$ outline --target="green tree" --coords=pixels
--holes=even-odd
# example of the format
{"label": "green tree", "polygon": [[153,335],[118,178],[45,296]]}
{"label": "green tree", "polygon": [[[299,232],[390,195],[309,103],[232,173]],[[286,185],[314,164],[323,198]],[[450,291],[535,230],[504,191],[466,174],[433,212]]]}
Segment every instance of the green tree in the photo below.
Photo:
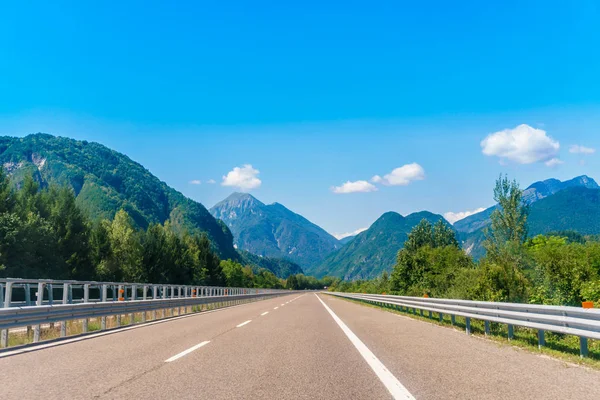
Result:
{"label": "green tree", "polygon": [[496,253],[507,243],[511,242],[520,244],[524,243],[527,237],[527,219],[529,211],[529,207],[523,202],[523,193],[515,179],[511,181],[505,176],[500,176],[496,183],[494,190],[494,200],[498,203],[498,207],[494,210],[491,216],[491,228],[488,233],[485,245],[488,252]]}
{"label": "green tree", "polygon": [[123,209],[116,213],[112,222],[106,220],[102,222],[106,231],[110,245],[110,250],[107,258],[101,260],[98,266],[98,274],[103,280],[120,281],[141,281],[144,275],[141,265],[142,257],[142,250],[139,237],[128,214]]}
{"label": "green tree", "polygon": [[436,247],[435,248],[448,246],[459,247],[459,244],[454,231],[451,226],[447,224],[444,220],[440,219],[433,227],[433,233],[432,231],[433,240],[432,247]]}
{"label": "green tree", "polygon": [[225,277],[227,286],[236,287],[244,287],[246,282],[242,265],[234,261],[230,260],[223,260],[220,262],[220,266]]}
{"label": "green tree", "polygon": [[12,189],[11,185],[10,180],[0,165],[0,214],[11,212],[14,210],[15,202],[15,195]]}
{"label": "green tree", "polygon": [[299,288],[298,277],[297,279],[296,275],[291,275],[287,278],[286,282],[286,286],[284,286],[288,289],[294,290],[298,290]]}
{"label": "green tree", "polygon": [[423,219],[412,229],[408,236],[408,238],[404,244],[404,248],[408,253],[414,252],[418,249],[424,246],[428,246],[433,247],[434,243],[433,232],[433,227],[431,223],[427,220]]}
{"label": "green tree", "polygon": [[211,244],[205,234],[195,234],[191,239],[191,245],[193,249],[195,260],[195,276],[202,277],[207,285],[219,286],[225,284],[225,278],[221,269],[219,257],[213,252]]}
{"label": "green tree", "polygon": [[393,269],[390,281],[387,287],[394,292],[406,295],[421,296],[426,293],[437,297],[441,297],[447,294],[452,286],[458,270],[462,268],[471,268],[472,260],[460,248],[454,232],[445,222],[440,220],[434,226],[426,220],[422,220],[410,233],[403,249],[399,251],[396,264]]}
{"label": "green tree", "polygon": [[94,268],[91,257],[91,249],[89,241],[90,233],[90,226],[88,221],[76,204],[75,199],[75,195],[71,189],[65,187],[50,192],[53,196],[49,201],[53,202],[49,219],[57,237],[57,246],[56,250],[65,264],[66,272],[71,279],[92,279],[94,275]]}
{"label": "green tree", "polygon": [[486,300],[516,302],[525,301],[528,295],[528,290],[530,283],[525,273],[525,268],[528,262],[528,258],[524,252],[523,244],[527,236],[527,230],[526,226],[528,213],[528,206],[524,204],[522,192],[517,182],[501,176],[496,182],[494,197],[498,204],[497,209],[491,215],[491,229],[487,231],[484,246],[487,252],[486,256],[480,263],[485,279],[480,283],[484,285],[480,290]]}
{"label": "green tree", "polygon": [[533,271],[532,272],[533,287],[530,302],[546,304],[579,306],[582,300],[586,299],[590,293],[588,283],[600,278],[598,268],[600,264],[600,244],[595,242],[585,243],[569,243],[565,237],[547,236],[539,235],[527,242],[528,253],[532,258]]}

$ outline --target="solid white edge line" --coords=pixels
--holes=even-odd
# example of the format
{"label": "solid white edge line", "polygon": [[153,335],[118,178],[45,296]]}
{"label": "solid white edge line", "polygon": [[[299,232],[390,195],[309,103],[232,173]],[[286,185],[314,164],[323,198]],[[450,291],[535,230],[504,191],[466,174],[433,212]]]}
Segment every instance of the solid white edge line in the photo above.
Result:
{"label": "solid white edge line", "polygon": [[385,366],[367,347],[346,325],[323,301],[315,292],[315,295],[319,300],[345,334],[378,377],[392,395],[394,399],[415,399],[412,395],[400,382]]}
{"label": "solid white edge line", "polygon": [[209,341],[204,341],[182,352],[177,354],[170,358],[164,361],[167,363],[174,361],[198,349],[204,346],[209,343],[211,342]]}
{"label": "solid white edge line", "polygon": [[253,320],[248,320],[236,326],[238,328],[239,328],[251,322]]}

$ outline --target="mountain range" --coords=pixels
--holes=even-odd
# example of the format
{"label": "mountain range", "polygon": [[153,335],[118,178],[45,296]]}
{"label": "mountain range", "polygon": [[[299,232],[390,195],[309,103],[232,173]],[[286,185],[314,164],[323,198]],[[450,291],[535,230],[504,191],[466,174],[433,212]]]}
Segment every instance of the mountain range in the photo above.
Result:
{"label": "mountain range", "polygon": [[[367,279],[391,270],[409,232],[424,218],[435,224],[443,216],[424,211],[403,216],[394,212],[386,212],[365,231],[340,241],[315,224],[278,203],[266,205],[248,193],[234,193],[208,210],[201,204],[186,197],[155,177],[145,168],[128,157],[99,144],[42,134],[34,134],[22,138],[0,137],[0,164],[18,186],[26,175],[32,175],[43,187],[54,184],[70,186],[75,191],[77,204],[93,219],[112,218],[118,209],[125,209],[141,229],[153,224],[169,222],[177,231],[205,232],[222,259],[232,259],[261,268],[267,268],[283,279],[292,274],[305,272],[319,277],[327,275],[350,279]],[[600,186],[591,178],[584,175],[564,182],[554,179],[536,182],[525,189],[523,199],[530,207],[528,226],[530,236],[558,231],[573,230],[585,235],[600,234]],[[482,245],[485,229],[490,223],[490,217],[496,206],[456,222],[453,226],[465,250],[475,258],[481,257],[484,252]]]}
{"label": "mountain range", "polygon": [[210,209],[211,214],[225,223],[231,231],[234,237],[234,242],[238,249],[242,249],[260,256],[281,258],[290,260],[300,265],[310,275],[328,254],[342,247],[338,240],[321,228],[300,215],[295,213],[278,203],[266,205],[248,193],[233,193],[224,200],[218,203]]}

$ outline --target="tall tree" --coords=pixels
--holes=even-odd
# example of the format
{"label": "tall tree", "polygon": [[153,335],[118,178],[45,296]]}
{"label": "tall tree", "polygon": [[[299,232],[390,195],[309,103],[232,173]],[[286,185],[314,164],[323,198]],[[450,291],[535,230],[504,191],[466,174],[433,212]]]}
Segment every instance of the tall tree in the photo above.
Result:
{"label": "tall tree", "polygon": [[485,300],[515,302],[524,301],[527,297],[530,284],[524,271],[529,261],[524,249],[523,244],[527,237],[527,230],[526,225],[529,208],[523,201],[523,195],[516,180],[511,181],[505,176],[500,176],[496,183],[494,191],[494,198],[497,202],[498,206],[491,216],[491,228],[486,233],[486,239],[484,243],[487,252],[486,256],[480,263],[483,276],[481,293],[484,293]]}
{"label": "tall tree", "polygon": [[107,255],[107,258],[102,259],[98,267],[98,273],[102,279],[117,281],[140,281],[143,277],[143,271],[141,267],[141,247],[139,237],[128,214],[123,209],[116,213],[112,222],[106,220],[102,222],[107,233],[108,240],[110,244],[110,250]]}
{"label": "tall tree", "polygon": [[90,226],[88,221],[76,204],[75,196],[71,188],[64,187],[50,192],[54,198],[50,216],[50,220],[57,237],[57,251],[64,262],[67,274],[74,279],[92,279],[95,272],[92,262],[91,255],[91,249],[89,241],[90,237]]}
{"label": "tall tree", "polygon": [[15,203],[15,195],[12,189],[10,181],[8,177],[0,165],[0,214],[11,212],[13,211]]}
{"label": "tall tree", "polygon": [[444,220],[440,219],[433,227],[433,248],[449,246],[460,247],[454,231],[451,226],[447,224]]}
{"label": "tall tree", "polygon": [[426,219],[422,219],[411,231],[408,235],[408,238],[404,244],[404,249],[409,252],[414,252],[421,247],[426,246],[426,245],[432,247],[434,242],[433,235],[433,227],[431,223]]}
{"label": "tall tree", "polygon": [[486,249],[493,251],[502,246],[507,242],[524,243],[527,237],[527,219],[529,211],[529,207],[523,202],[523,193],[515,179],[510,181],[507,176],[500,176],[496,183],[494,190],[494,200],[498,203],[498,207],[494,210],[491,216],[491,229],[488,233],[488,237],[486,241]]}

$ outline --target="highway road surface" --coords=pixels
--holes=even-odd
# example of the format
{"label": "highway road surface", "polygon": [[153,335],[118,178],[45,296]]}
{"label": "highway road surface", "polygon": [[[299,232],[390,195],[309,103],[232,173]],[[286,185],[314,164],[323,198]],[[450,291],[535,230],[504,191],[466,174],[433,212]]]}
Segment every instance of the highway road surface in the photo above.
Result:
{"label": "highway road surface", "polygon": [[0,352],[0,399],[130,399],[149,398],[172,399],[383,399],[600,399],[600,372],[569,364],[489,341],[468,336],[461,332],[320,294],[296,293],[286,296],[128,329],[50,345],[22,353]]}

